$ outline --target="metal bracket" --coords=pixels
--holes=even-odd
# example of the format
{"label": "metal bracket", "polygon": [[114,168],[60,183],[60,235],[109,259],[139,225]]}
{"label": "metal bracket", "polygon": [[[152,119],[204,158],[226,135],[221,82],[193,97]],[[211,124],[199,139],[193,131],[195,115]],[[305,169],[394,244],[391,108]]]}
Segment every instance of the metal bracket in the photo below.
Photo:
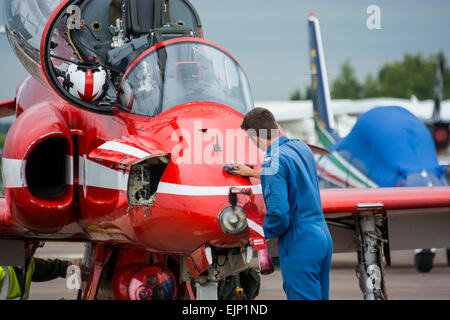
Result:
{"label": "metal bracket", "polygon": [[387,299],[387,295],[385,285],[383,263],[383,245],[386,241],[382,236],[380,231],[376,224],[378,217],[372,214],[373,215],[365,215],[357,217],[356,226],[357,249],[358,263],[356,270],[357,276],[359,280],[360,287],[364,295],[364,300],[383,300]]}

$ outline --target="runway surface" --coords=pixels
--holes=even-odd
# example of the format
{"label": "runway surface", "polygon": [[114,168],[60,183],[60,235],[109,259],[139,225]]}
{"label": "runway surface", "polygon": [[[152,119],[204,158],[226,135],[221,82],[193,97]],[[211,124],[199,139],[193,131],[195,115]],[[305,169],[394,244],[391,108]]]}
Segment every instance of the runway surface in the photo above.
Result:
{"label": "runway surface", "polygon": [[[392,267],[386,268],[386,279],[389,299],[417,299],[450,300],[450,269],[447,265],[444,249],[438,249],[434,262],[434,266],[430,273],[418,273],[413,266],[414,255],[412,250],[392,252]],[[362,296],[355,273],[356,259],[356,254],[334,254],[333,259],[333,264],[330,276],[330,298],[334,300],[361,300]],[[76,299],[77,294],[76,290],[66,290],[66,279],[58,279],[44,283],[32,283],[29,299],[37,300]],[[36,256],[46,258],[66,257],[71,258],[81,257],[84,251],[84,245],[80,243],[55,243],[47,242],[46,246],[38,250]],[[277,270],[271,275],[262,277],[260,294],[257,299],[262,300],[282,300],[286,299],[282,286],[281,272]]]}

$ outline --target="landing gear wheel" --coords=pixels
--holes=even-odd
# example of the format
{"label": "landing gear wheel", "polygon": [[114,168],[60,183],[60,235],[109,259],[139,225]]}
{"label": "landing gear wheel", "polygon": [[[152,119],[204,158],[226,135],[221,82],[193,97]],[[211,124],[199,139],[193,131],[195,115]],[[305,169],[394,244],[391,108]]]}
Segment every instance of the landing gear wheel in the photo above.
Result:
{"label": "landing gear wheel", "polygon": [[425,273],[430,272],[433,266],[433,262],[435,254],[429,249],[425,249],[420,252],[416,254],[415,255],[415,266],[418,272]]}

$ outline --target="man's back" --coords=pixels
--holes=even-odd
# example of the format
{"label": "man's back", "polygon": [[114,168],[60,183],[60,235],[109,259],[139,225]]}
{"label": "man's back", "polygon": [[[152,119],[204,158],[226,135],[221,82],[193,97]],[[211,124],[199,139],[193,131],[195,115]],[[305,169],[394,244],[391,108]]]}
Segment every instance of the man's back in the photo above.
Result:
{"label": "man's back", "polygon": [[290,140],[285,137],[281,137],[273,143],[268,150],[261,174],[261,181],[267,210],[267,214],[264,225],[264,231],[267,238],[278,237],[279,254],[283,277],[283,287],[289,299],[329,299],[329,272],[331,264],[332,246],[332,241],[322,210],[316,167],[313,154],[309,147],[299,140]]}
{"label": "man's back", "polygon": [[288,171],[287,182],[289,186],[288,191],[288,196],[291,213],[296,215],[296,222],[302,224],[307,223],[324,222],[323,212],[321,204],[316,165],[312,151],[306,144],[298,140],[289,140],[280,145],[280,162],[284,163],[289,167]]}
{"label": "man's back", "polygon": [[267,152],[260,172],[252,169],[242,164],[236,172],[245,176],[260,177],[263,194],[267,210],[263,228],[266,238],[279,238],[278,245],[280,262],[283,280],[283,287],[289,299],[329,299],[329,273],[331,265],[332,249],[332,241],[322,210],[316,167],[312,152],[303,142],[296,140],[290,140],[286,137],[279,137],[280,131],[273,115],[269,110],[262,108],[255,108],[248,112],[243,121],[241,128],[246,131],[252,141],[262,150]]}

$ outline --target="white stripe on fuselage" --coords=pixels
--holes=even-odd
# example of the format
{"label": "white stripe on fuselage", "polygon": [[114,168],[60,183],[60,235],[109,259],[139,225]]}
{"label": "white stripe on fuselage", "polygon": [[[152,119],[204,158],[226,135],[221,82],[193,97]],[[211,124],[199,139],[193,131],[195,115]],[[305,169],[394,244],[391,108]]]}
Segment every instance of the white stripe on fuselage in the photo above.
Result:
{"label": "white stripe on fuselage", "polygon": [[121,143],[113,141],[109,141],[102,145],[97,148],[102,149],[113,151],[116,151],[121,153],[130,155],[140,159],[143,158],[148,157],[151,155],[150,154],[144,151],[134,147]]}
{"label": "white stripe on fuselage", "polygon": [[[25,175],[26,160],[16,159],[2,158],[2,166],[3,184],[5,188],[18,188],[27,186]],[[73,185],[73,157],[66,154],[66,185]]]}
{"label": "white stripe on fuselage", "polygon": [[[80,156],[80,184],[87,186],[91,186],[109,189],[115,189],[125,191],[127,190],[128,182],[128,174],[123,173],[99,164]],[[230,188],[238,188],[242,189],[251,188],[254,194],[262,194],[262,189],[261,185],[241,186],[195,186],[160,182],[157,189],[157,193],[162,194],[189,196],[225,196],[229,194]]]}
{"label": "white stripe on fuselage", "polygon": [[128,184],[128,175],[122,171],[118,171],[97,163],[88,159],[84,156],[79,158],[79,171],[80,175],[79,184],[83,186],[85,195],[86,195],[86,186],[126,191]]}
{"label": "white stripe on fuselage", "polygon": [[230,188],[238,188],[242,189],[251,188],[254,194],[262,194],[262,189],[261,185],[243,186],[194,186],[168,183],[160,182],[157,189],[157,193],[164,194],[178,195],[191,196],[217,196],[228,195],[230,191]]}
{"label": "white stripe on fuselage", "polygon": [[3,183],[5,188],[20,188],[26,186],[26,182],[22,174],[22,170],[25,166],[24,160],[18,159],[14,159],[2,158],[2,171]]}
{"label": "white stripe on fuselage", "polygon": [[[128,190],[128,181],[129,175],[122,171],[118,171],[90,160],[84,156],[79,158],[79,183],[83,188],[86,196],[86,187],[94,187],[124,191]],[[235,188],[242,189],[251,188],[254,194],[262,194],[262,189],[261,185],[241,186],[197,186],[176,184],[160,182],[157,189],[157,193],[162,194],[189,196],[225,196],[229,194],[230,188]],[[23,176],[22,170],[24,170],[26,161],[17,159],[11,159],[3,158],[3,178],[5,188],[17,188],[26,186],[26,182]],[[73,156],[67,156],[67,163],[66,180],[68,185],[73,184]]]}

